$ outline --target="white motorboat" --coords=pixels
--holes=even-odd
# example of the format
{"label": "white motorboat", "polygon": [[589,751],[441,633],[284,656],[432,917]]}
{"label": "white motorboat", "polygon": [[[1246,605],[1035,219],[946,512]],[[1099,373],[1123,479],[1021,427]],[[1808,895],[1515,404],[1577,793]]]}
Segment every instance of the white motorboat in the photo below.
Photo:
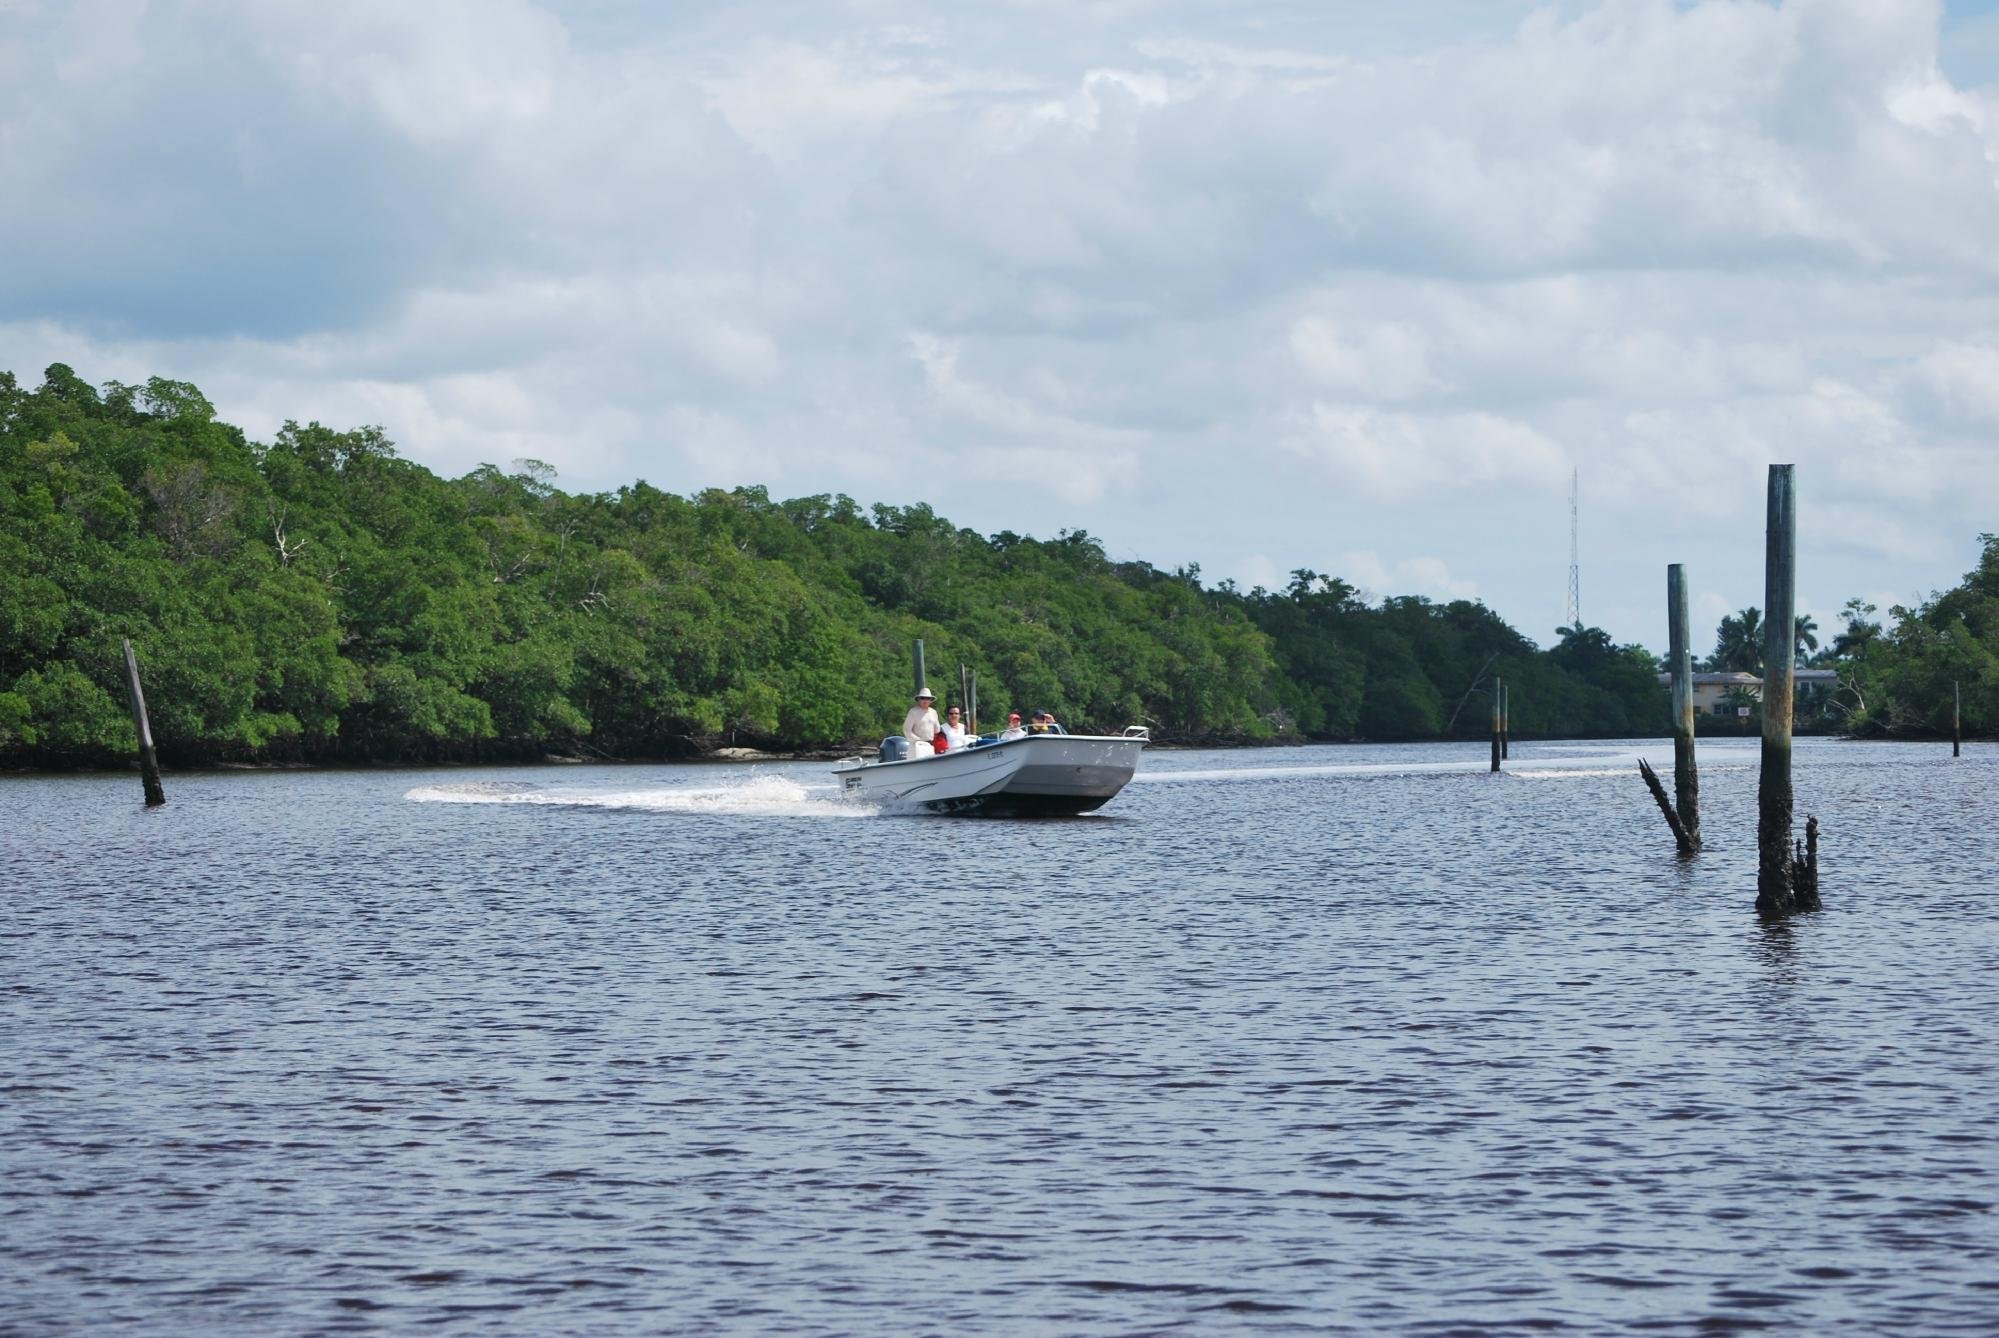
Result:
{"label": "white motorboat", "polygon": [[922,805],[937,811],[976,813],[995,816],[1080,814],[1095,810],[1117,794],[1131,778],[1150,736],[1144,727],[1134,726],[1121,736],[1034,734],[1001,742],[981,742],[941,754],[906,757],[901,736],[885,739],[875,758],[857,758],[834,768],[843,794],[881,803]]}

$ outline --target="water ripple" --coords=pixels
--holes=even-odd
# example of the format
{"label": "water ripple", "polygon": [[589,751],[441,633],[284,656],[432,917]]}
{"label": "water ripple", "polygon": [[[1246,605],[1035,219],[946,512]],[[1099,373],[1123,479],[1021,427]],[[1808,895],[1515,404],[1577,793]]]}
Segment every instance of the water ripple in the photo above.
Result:
{"label": "water ripple", "polygon": [[1753,759],[1718,746],[1703,789],[1709,852],[1680,862],[1628,760],[1660,745],[1523,745],[1498,779],[1477,746],[1150,754],[1140,783],[1099,816],[1069,822],[856,821],[820,765],[176,776],[167,809],[143,812],[128,777],[0,781],[0,1328],[25,1332],[203,1330],[1148,1332],[1989,1332],[1997,1292],[1999,915],[1988,895],[1994,755],[1803,742],[1797,755],[1801,802],[1826,822],[1827,912],[1772,929],[1754,920]]}

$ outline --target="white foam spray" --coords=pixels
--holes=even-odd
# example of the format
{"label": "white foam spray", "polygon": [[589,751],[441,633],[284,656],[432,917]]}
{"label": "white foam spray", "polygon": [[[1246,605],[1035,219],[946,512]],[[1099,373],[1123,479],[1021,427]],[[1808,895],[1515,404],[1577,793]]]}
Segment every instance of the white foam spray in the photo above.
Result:
{"label": "white foam spray", "polygon": [[752,775],[742,780],[721,786],[671,786],[613,791],[561,786],[544,786],[523,782],[479,781],[415,787],[406,793],[406,800],[422,803],[530,805],[718,816],[722,815],[827,819],[874,817],[878,811],[874,806],[844,798],[833,785],[807,785],[780,775]]}

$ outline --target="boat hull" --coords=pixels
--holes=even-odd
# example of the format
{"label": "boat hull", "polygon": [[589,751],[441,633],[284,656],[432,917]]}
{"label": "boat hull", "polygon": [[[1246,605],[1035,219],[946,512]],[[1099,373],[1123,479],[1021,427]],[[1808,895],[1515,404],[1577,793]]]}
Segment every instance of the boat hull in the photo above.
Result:
{"label": "boat hull", "polygon": [[887,762],[861,761],[834,768],[844,794],[873,802],[923,806],[934,811],[998,816],[1061,816],[1092,812],[1116,796],[1135,772],[1138,755],[1148,741],[1143,738],[1069,735],[1031,735],[1024,738],[958,750],[944,755]]}

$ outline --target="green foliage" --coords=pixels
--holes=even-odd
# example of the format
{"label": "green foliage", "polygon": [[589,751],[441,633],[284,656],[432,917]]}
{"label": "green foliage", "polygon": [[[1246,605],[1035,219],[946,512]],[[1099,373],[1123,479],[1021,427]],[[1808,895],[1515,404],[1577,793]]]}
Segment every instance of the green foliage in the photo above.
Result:
{"label": "green foliage", "polygon": [[1764,634],[1761,608],[1751,607],[1723,617],[1717,628],[1715,649],[1704,667],[1711,671],[1737,671],[1761,675],[1764,662]]}
{"label": "green foliage", "polygon": [[160,378],[96,390],[59,364],[31,392],[0,372],[0,762],[65,766],[121,760],[132,748],[118,639],[130,637],[144,668],[157,742],[170,762],[262,758],[335,760],[667,755],[731,741],[796,749],[859,742],[896,728],[906,701],[908,642],[925,637],[939,694],[955,701],[959,662],[978,673],[982,724],[991,727],[1010,709],[1050,709],[1073,728],[1115,730],[1140,721],[1175,739],[1412,738],[1483,734],[1494,675],[1511,683],[1518,733],[1657,733],[1666,715],[1647,657],[1582,628],[1545,654],[1479,603],[1392,599],[1371,607],[1340,579],[1300,570],[1283,593],[1202,587],[1198,569],[1115,562],[1082,530],[1043,540],[960,529],[925,506],[863,508],[845,495],[774,500],[760,487],[677,496],[638,482],[609,494],[563,494],[549,465],[526,459],[447,481],[400,457],[379,429],[287,423],[270,443],[249,443],[193,386]]}
{"label": "green foliage", "polygon": [[1969,735],[1987,735],[1999,728],[1999,535],[1982,534],[1980,561],[1958,587],[1935,595],[1917,608],[1893,606],[1891,631],[1870,620],[1876,609],[1855,599],[1846,606],[1846,627],[1831,646],[1830,658],[1840,674],[1840,688],[1826,708],[1829,720],[1860,735],[1944,736],[1951,732],[1954,691],[1962,694],[1962,729]]}

